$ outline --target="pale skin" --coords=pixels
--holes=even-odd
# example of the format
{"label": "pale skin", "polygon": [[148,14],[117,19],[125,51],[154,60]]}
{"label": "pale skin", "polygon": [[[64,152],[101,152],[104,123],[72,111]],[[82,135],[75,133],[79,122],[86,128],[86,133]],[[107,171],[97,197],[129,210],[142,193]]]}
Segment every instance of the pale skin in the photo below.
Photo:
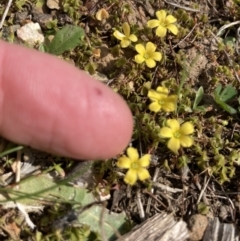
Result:
{"label": "pale skin", "polygon": [[130,141],[133,125],[132,115],[127,105],[123,99],[109,88],[71,65],[55,57],[19,46],[10,44],[0,41],[0,135],[11,141],[52,153],[79,159],[103,159],[112,157],[124,150]]}

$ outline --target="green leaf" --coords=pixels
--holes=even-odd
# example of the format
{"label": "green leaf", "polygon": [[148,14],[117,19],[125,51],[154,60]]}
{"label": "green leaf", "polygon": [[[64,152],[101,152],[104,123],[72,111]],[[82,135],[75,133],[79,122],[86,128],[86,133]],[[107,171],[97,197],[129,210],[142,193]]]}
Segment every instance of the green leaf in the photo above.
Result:
{"label": "green leaf", "polygon": [[84,31],[81,27],[69,25],[67,25],[57,32],[55,36],[51,42],[50,43],[46,43],[45,46],[46,51],[52,54],[59,55],[74,48],[80,44],[81,44],[84,36]]}
{"label": "green leaf", "polygon": [[205,112],[206,110],[207,109],[203,106],[199,106],[197,107],[193,110],[200,112]]}
{"label": "green leaf", "polygon": [[237,112],[237,110],[232,107],[231,106],[227,104],[222,101],[219,100],[217,103],[226,111],[231,114],[236,114]]}
{"label": "green leaf", "polygon": [[233,48],[234,47],[236,42],[236,38],[235,38],[231,36],[229,37],[225,37],[227,38],[223,39],[224,44],[228,46]]}
{"label": "green leaf", "polygon": [[[86,190],[67,185],[66,181],[60,181],[56,184],[50,176],[46,174],[43,174],[38,176],[33,176],[21,181],[17,186],[11,187],[1,188],[0,199],[0,203],[6,203],[9,201],[16,201],[22,204],[29,206],[38,206],[42,205],[43,201],[50,204],[55,202],[56,200],[64,202],[75,201],[82,203],[86,194]],[[5,193],[9,194],[6,198]]]}
{"label": "green leaf", "polygon": [[45,49],[44,44],[41,43],[38,48],[39,51],[41,52],[45,52]]}
{"label": "green leaf", "polygon": [[223,101],[221,100],[219,96],[214,96],[214,99],[217,104],[223,109],[229,113],[232,114],[238,113],[236,112],[238,111]]}
{"label": "green leaf", "polygon": [[233,98],[237,95],[237,91],[232,85],[228,85],[223,89],[221,84],[219,84],[214,91],[214,99],[217,104],[223,109],[229,113],[232,114],[238,113],[236,112],[238,111],[226,103],[225,102]]}
{"label": "green leaf", "polygon": [[219,84],[214,91],[214,96],[219,96],[222,89],[222,85],[220,84]]}
{"label": "green leaf", "polygon": [[203,97],[204,91],[203,87],[201,86],[198,90],[196,94],[195,101],[194,99],[193,109],[195,110],[201,101]]}
{"label": "green leaf", "polygon": [[200,214],[205,215],[209,213],[210,207],[205,204],[206,203],[200,202],[198,205],[198,209],[199,213],[202,213]]}
{"label": "green leaf", "polygon": [[45,0],[37,0],[36,5],[37,8],[43,8],[41,7],[45,4]]}
{"label": "green leaf", "polygon": [[237,90],[233,87],[231,86],[233,85],[227,85],[222,91],[222,88],[221,84],[215,89],[217,90],[217,94],[220,100],[224,102],[225,102],[233,98],[237,95]]}
{"label": "green leaf", "polygon": [[23,146],[19,146],[15,147],[12,147],[0,153],[0,157],[2,157],[8,155],[12,153],[23,149],[25,147]]}
{"label": "green leaf", "polygon": [[[96,201],[92,193],[87,190],[88,189],[74,187],[67,184],[66,180],[56,182],[46,174],[33,176],[22,181],[18,185],[1,188],[0,191],[0,204],[4,206],[10,204],[12,200],[20,203],[28,208],[37,209],[35,208],[44,204],[53,204],[56,202],[69,202],[75,204],[79,204],[83,207]],[[89,225],[91,230],[97,232],[101,235],[102,228],[103,226],[104,234],[108,240],[115,240],[115,229],[121,234],[123,234],[130,230],[130,224],[126,220],[126,214],[123,212],[119,214],[113,213],[110,214],[108,209],[103,206],[97,205],[92,205],[92,207],[87,209],[78,215],[78,219],[81,224]]]}
{"label": "green leaf", "polygon": [[116,230],[121,234],[123,234],[129,231],[131,227],[129,222],[126,221],[126,215],[124,212],[120,213],[113,213],[109,214],[109,210],[108,210],[102,206],[96,205],[94,205],[89,209],[78,216],[78,219],[81,224],[84,224],[89,225],[92,231],[105,235],[106,240],[112,241],[117,239],[116,238],[114,230]]}
{"label": "green leaf", "polygon": [[225,181],[229,181],[229,179],[227,175],[227,168],[224,166],[221,170],[220,175],[219,173],[220,179],[220,183],[224,183]]}

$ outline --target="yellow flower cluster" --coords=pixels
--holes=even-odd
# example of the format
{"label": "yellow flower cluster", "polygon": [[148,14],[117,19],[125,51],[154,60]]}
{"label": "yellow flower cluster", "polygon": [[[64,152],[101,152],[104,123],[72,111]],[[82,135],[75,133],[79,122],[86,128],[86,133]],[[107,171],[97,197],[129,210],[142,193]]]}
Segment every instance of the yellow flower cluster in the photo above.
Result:
{"label": "yellow flower cluster", "polygon": [[[127,150],[127,156],[125,155],[121,156],[118,160],[116,165],[120,168],[127,169],[128,170],[124,178],[125,183],[130,185],[134,185],[138,179],[142,181],[150,178],[150,174],[146,168],[150,165],[150,160],[151,156],[148,154],[146,154],[140,158],[137,149],[130,147]],[[177,154],[180,147],[189,147],[193,145],[193,138],[189,135],[194,132],[194,128],[191,122],[186,122],[182,124],[176,119],[168,119],[166,123],[167,126],[161,128],[159,133],[162,138],[169,138],[167,145],[170,150]]]}
{"label": "yellow flower cluster", "polygon": [[[156,12],[157,19],[148,20],[147,25],[150,28],[155,28],[157,27],[156,31],[156,35],[160,37],[162,37],[166,36],[168,30],[172,33],[176,35],[178,32],[178,28],[173,24],[178,20],[171,15],[167,15],[166,11],[162,10]],[[156,45],[151,42],[147,42],[146,45],[140,44],[135,45],[135,49],[138,53],[135,57],[135,62],[139,64],[145,63],[149,68],[154,68],[156,65],[156,61],[161,61],[162,57],[161,53],[156,51]],[[133,34],[130,33],[130,28],[129,24],[125,22],[124,24],[123,22],[122,29],[123,33],[117,30],[113,33],[114,37],[120,40],[120,46],[123,48],[127,48],[131,43],[132,42],[137,42],[138,40],[137,36]]]}
{"label": "yellow flower cluster", "polygon": [[[193,145],[193,139],[187,135],[194,133],[194,129],[193,125],[189,122],[187,122],[180,126],[180,123],[175,119],[171,119],[166,122],[168,127],[165,127],[161,128],[160,133],[159,133],[161,137],[166,138],[170,138],[167,145],[169,149],[173,151],[175,153],[177,153],[181,146],[184,147],[189,147]],[[158,112],[162,110],[166,112],[172,112],[176,110],[178,96],[176,95],[169,95],[169,91],[167,87],[160,86],[155,90],[150,89],[148,92],[148,96],[152,103],[149,105],[149,109],[154,112]]]}
{"label": "yellow flower cluster", "polygon": [[[182,124],[176,119],[168,119],[165,126],[160,129],[159,135],[160,137],[169,139],[167,143],[167,147],[176,154],[181,147],[191,147],[193,144],[193,139],[190,135],[194,132],[194,125],[190,122],[186,122]],[[134,148],[131,147],[127,149],[127,156],[123,156],[118,159],[117,166],[121,168],[129,169],[125,176],[124,181],[130,185],[134,185],[138,179],[142,181],[146,180],[150,177],[149,173],[146,167],[148,167],[150,163],[150,156],[148,153],[139,159],[138,151]],[[150,89],[148,92],[148,96],[152,102],[149,106],[149,109],[154,112],[158,112],[162,110],[166,112],[172,112],[176,110],[177,102],[177,95],[169,95],[169,91],[168,88],[162,86],[158,86],[156,90]]]}
{"label": "yellow flower cluster", "polygon": [[[158,133],[161,138],[168,138],[167,146],[173,153],[177,154],[180,148],[191,147],[193,144],[193,139],[190,135],[194,133],[194,125],[190,122],[181,123],[178,119],[168,119],[166,122],[166,126],[162,127]],[[134,185],[138,179],[142,181],[150,178],[150,174],[146,168],[150,165],[150,154],[143,155],[140,159],[137,149],[130,147],[127,150],[127,155],[124,155],[119,158],[116,165],[120,168],[128,169],[124,179],[125,182],[130,185]],[[148,92],[148,97],[151,102],[149,106],[150,111],[157,112],[163,111],[167,113],[176,111],[178,96],[169,93],[169,89],[163,86],[158,86],[156,90],[150,89]],[[178,35],[178,29],[174,23],[178,20],[171,15],[167,15],[166,11],[161,10],[156,12],[157,19],[152,19],[147,22],[147,26],[150,28],[156,28],[156,35],[160,37],[165,37],[168,31],[175,35]],[[162,53],[156,51],[157,47],[154,43],[148,42],[145,44],[136,44],[135,49],[137,53],[135,56],[135,62],[139,64],[145,63],[147,67],[154,68],[157,61],[161,61],[162,57]],[[131,34],[129,23],[123,23],[121,32],[117,30],[112,34],[120,41],[120,45],[122,48],[126,48],[133,42],[137,42],[138,38],[133,34]]]}

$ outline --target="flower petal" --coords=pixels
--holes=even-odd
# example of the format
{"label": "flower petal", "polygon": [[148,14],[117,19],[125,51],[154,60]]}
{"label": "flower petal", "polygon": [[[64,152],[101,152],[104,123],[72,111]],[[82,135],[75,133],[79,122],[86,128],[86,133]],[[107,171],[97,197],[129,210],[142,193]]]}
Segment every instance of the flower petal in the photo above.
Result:
{"label": "flower petal", "polygon": [[190,122],[186,122],[182,124],[180,128],[180,133],[183,135],[188,135],[193,133],[194,131],[194,127],[192,123]]}
{"label": "flower petal", "polygon": [[153,19],[154,20],[150,20],[147,22],[147,26],[150,28],[154,28],[160,25],[159,20]]}
{"label": "flower petal", "polygon": [[158,93],[157,91],[150,89],[148,92],[148,99],[149,97],[151,101],[159,101],[160,100],[159,96],[160,98],[161,93]]}
{"label": "flower petal", "polygon": [[138,44],[135,46],[135,50],[141,55],[144,56],[146,51],[144,46],[142,44]]}
{"label": "flower petal", "polygon": [[128,23],[126,22],[124,22],[122,26],[123,30],[123,33],[126,34],[124,35],[128,37],[130,34],[130,27]]}
{"label": "flower petal", "polygon": [[147,169],[143,168],[138,168],[137,174],[138,178],[142,181],[147,179],[150,178],[150,175]]}
{"label": "flower petal", "polygon": [[179,139],[180,140],[180,144],[184,147],[189,147],[193,145],[193,138],[192,138],[188,136],[181,135]]}
{"label": "flower petal", "polygon": [[178,120],[174,119],[169,119],[168,121],[167,119],[167,124],[172,130],[172,131],[176,132],[174,131],[179,131],[180,127],[180,122],[179,124]]}
{"label": "flower petal", "polygon": [[136,183],[137,179],[137,171],[134,169],[129,169],[126,174],[124,178],[125,183],[128,183],[126,184],[132,185]]}
{"label": "flower petal", "polygon": [[153,68],[157,65],[156,64],[155,60],[154,60],[150,58],[149,58],[145,60],[146,64],[149,68]]}
{"label": "flower petal", "polygon": [[130,147],[128,148],[127,149],[127,154],[131,161],[133,162],[138,160],[139,158],[138,150],[136,148]]}
{"label": "flower petal", "polygon": [[151,58],[155,60],[156,61],[160,61],[162,58],[162,54],[159,52],[155,52],[151,54],[150,57]]}
{"label": "flower petal", "polygon": [[178,20],[176,18],[171,15],[168,15],[165,20],[165,22],[167,25],[170,24],[174,23]]}
{"label": "flower petal", "polygon": [[156,45],[151,42],[147,42],[146,47],[146,53],[150,56],[154,53],[156,49]]}
{"label": "flower petal", "polygon": [[170,112],[175,111],[177,103],[177,96],[171,95],[173,96],[170,96],[166,98],[162,107],[165,112]]}
{"label": "flower petal", "polygon": [[149,107],[150,110],[157,113],[158,112],[161,110],[161,106],[158,102],[154,102],[150,104]]}
{"label": "flower petal", "polygon": [[139,39],[135,36],[137,35],[132,34],[130,36],[129,34],[129,38],[128,36],[129,40],[131,40],[133,42],[135,42]]}
{"label": "flower petal", "polygon": [[160,94],[159,92],[159,101],[164,102],[165,102],[165,101],[168,96],[164,94]]}
{"label": "flower petal", "polygon": [[117,167],[121,168],[128,169],[131,167],[132,161],[127,156],[123,156],[119,158],[116,164],[117,166]]}
{"label": "flower petal", "polygon": [[145,59],[142,55],[138,54],[139,55],[135,55],[135,62],[139,64],[143,63],[145,60]]}
{"label": "flower petal", "polygon": [[159,92],[160,94],[167,95],[168,95],[169,91],[168,88],[167,88],[163,86],[159,86],[158,88],[157,86],[157,90],[156,88],[157,92]]}
{"label": "flower petal", "polygon": [[96,14],[96,19],[100,21],[104,18],[102,18],[102,13],[101,8]]}
{"label": "flower petal", "polygon": [[174,102],[166,102],[162,105],[162,109],[166,112],[171,112],[175,111],[176,107],[176,103]]}
{"label": "flower petal", "polygon": [[113,33],[113,34],[115,38],[119,39],[117,40],[121,40],[126,36],[117,30]]}
{"label": "flower petal", "polygon": [[166,138],[172,138],[173,136],[173,132],[171,128],[167,127],[163,127],[161,128],[159,133],[161,137]]}
{"label": "flower petal", "polygon": [[150,154],[145,154],[145,155],[141,157],[138,161],[139,165],[142,167],[148,167],[150,163],[151,154],[150,156]]}
{"label": "flower petal", "polygon": [[156,30],[156,35],[160,37],[165,37],[167,33],[167,28],[162,26],[159,26]]}
{"label": "flower petal", "polygon": [[121,47],[124,48],[128,47],[131,43],[131,41],[125,38],[120,42]]}
{"label": "flower petal", "polygon": [[178,27],[177,29],[176,25],[172,24],[169,24],[167,27],[167,29],[175,35],[179,34],[178,33]]}
{"label": "flower petal", "polygon": [[168,142],[167,147],[175,153],[177,154],[178,151],[180,147],[180,140],[176,138],[171,138]]}
{"label": "flower petal", "polygon": [[178,96],[176,95],[172,95],[168,96],[168,101],[175,102],[177,102],[178,98]]}
{"label": "flower petal", "polygon": [[96,14],[96,19],[100,21],[104,20],[102,19],[107,19],[109,16],[109,14],[106,9],[103,8],[99,10]]}
{"label": "flower petal", "polygon": [[160,24],[164,24],[163,23],[165,20],[167,15],[166,11],[162,10],[159,11],[158,12],[157,10],[156,15],[160,22]]}

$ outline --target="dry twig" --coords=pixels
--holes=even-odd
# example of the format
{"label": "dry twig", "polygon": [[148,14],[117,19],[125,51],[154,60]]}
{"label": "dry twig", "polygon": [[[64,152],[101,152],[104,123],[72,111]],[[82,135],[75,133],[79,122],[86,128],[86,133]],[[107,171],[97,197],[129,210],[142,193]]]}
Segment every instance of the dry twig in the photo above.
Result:
{"label": "dry twig", "polygon": [[3,15],[0,23],[0,29],[2,29],[2,27],[4,23],[4,22],[9,10],[12,3],[12,0],[9,0]]}
{"label": "dry twig", "polygon": [[158,183],[154,182],[152,182],[152,185],[155,187],[165,191],[175,193],[184,191],[182,189],[174,188],[172,188],[168,186]]}

